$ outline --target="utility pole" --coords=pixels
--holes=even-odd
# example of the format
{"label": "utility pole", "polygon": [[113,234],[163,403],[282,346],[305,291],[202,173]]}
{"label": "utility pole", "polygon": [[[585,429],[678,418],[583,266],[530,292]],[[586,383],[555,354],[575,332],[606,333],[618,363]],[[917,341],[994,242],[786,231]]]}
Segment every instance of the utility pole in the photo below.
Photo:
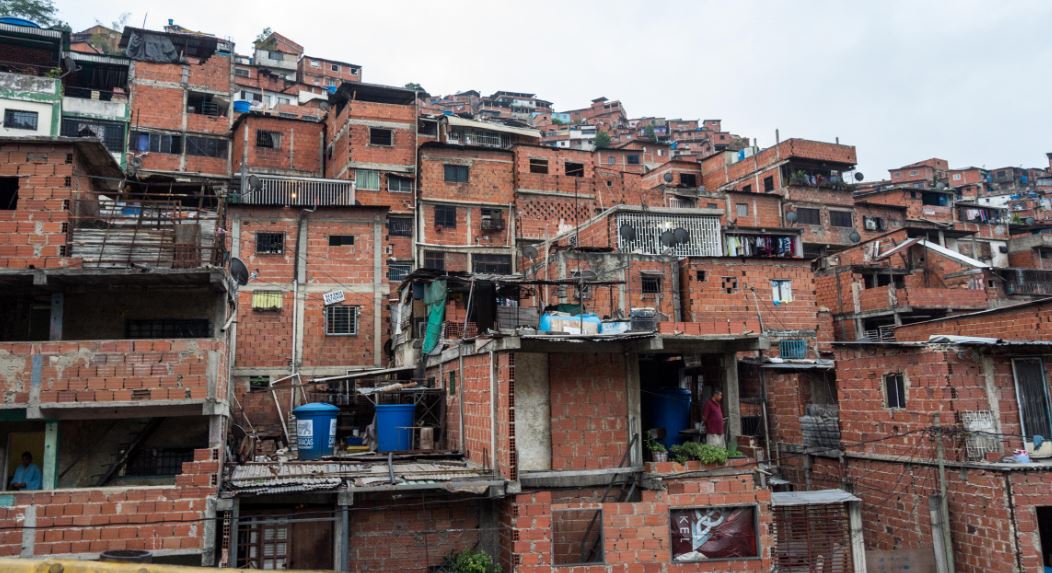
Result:
{"label": "utility pole", "polygon": [[948,504],[943,444],[943,429],[940,423],[940,415],[937,411],[933,416],[933,424],[937,430],[936,439],[936,452],[938,468],[940,492],[940,505],[942,526],[943,545],[946,555],[946,563],[949,571],[955,571]]}

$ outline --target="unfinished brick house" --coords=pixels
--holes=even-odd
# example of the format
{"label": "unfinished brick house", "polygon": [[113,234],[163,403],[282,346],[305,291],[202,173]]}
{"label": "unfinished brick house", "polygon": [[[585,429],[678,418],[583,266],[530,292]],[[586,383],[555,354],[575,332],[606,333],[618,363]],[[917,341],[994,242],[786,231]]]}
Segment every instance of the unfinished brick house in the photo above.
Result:
{"label": "unfinished brick house", "polygon": [[212,36],[189,33],[163,32],[126,27],[120,41],[120,47],[132,61],[129,81],[132,130],[128,146],[133,158],[128,160],[143,174],[171,177],[175,174],[192,175],[194,179],[222,178],[230,175],[229,138],[231,124],[232,44]]}
{"label": "unfinished brick house", "polygon": [[[9,556],[63,555],[90,559],[107,550],[149,550],[157,561],[208,563],[215,557],[216,497],[229,408],[227,323],[230,314],[229,283],[221,267],[225,245],[215,237],[221,224],[215,198],[154,193],[144,187],[115,187],[122,173],[108,150],[95,138],[0,139],[0,172],[4,209],[0,211],[0,258],[4,323],[0,331],[0,377],[4,395],[2,416],[4,493],[0,516],[4,530],[0,553]],[[42,483],[15,490],[11,479],[25,451],[42,472]]]}
{"label": "unfinished brick house", "polygon": [[361,66],[344,62],[307,55],[300,57],[298,64],[297,77],[299,83],[326,88],[336,87],[345,82],[362,82],[362,70]]}

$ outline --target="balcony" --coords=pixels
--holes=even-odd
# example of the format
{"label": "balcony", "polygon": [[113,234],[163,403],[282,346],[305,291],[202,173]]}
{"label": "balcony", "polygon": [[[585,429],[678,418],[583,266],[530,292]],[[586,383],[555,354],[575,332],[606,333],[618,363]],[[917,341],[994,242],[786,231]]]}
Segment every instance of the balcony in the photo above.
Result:
{"label": "balcony", "polygon": [[979,310],[987,308],[988,304],[987,294],[984,290],[919,287],[893,288],[889,285],[862,290],[859,297],[859,312],[875,312],[887,310],[908,308],[949,309],[972,309]]}
{"label": "balcony", "polygon": [[67,115],[117,121],[127,121],[128,115],[128,103],[126,98],[104,100],[96,96],[81,97],[69,96],[73,88],[68,88],[62,102],[63,113]]}
{"label": "balcony", "polygon": [[229,203],[233,205],[294,206],[314,207],[319,206],[355,206],[355,190],[353,182],[345,180],[254,174],[248,176],[250,189],[232,193],[229,198]]}
{"label": "balcony", "polygon": [[1003,282],[1006,294],[1022,296],[1052,296],[1052,271],[1046,270],[1022,269],[1005,269],[999,272]]}
{"label": "balcony", "polygon": [[48,411],[50,416],[79,409],[148,406],[163,407],[166,415],[176,415],[180,407],[188,414],[209,414],[201,410],[219,397],[222,401],[227,393],[223,368],[225,348],[223,340],[210,338],[191,339],[143,339],[19,342],[0,342],[0,388],[3,392],[3,408],[29,408],[30,418],[35,412]]}

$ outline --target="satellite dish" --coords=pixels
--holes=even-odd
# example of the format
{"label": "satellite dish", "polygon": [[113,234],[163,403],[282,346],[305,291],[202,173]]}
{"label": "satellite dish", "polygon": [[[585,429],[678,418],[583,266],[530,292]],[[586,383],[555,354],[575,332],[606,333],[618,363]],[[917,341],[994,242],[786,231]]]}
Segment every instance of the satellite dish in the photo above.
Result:
{"label": "satellite dish", "polygon": [[636,239],[637,235],[636,229],[630,225],[625,223],[620,226],[619,231],[619,235],[623,240],[628,241],[633,241]]}
{"label": "satellite dish", "polygon": [[248,283],[250,275],[246,265],[238,258],[235,257],[230,259],[229,268],[231,275],[239,286],[243,286]]}
{"label": "satellite dish", "polygon": [[258,176],[253,174],[248,177],[249,186],[252,191],[260,191],[262,188],[262,181]]}
{"label": "satellite dish", "polygon": [[671,247],[675,245],[675,237],[674,232],[670,230],[667,230],[662,232],[659,237],[660,244],[666,247]]}
{"label": "satellite dish", "polygon": [[860,235],[856,230],[852,230],[849,234],[848,237],[851,242],[856,243],[860,241],[861,240],[861,236]]}
{"label": "satellite dish", "polygon": [[666,172],[663,176],[663,180],[667,183],[671,183],[673,180],[673,176],[671,172]]}
{"label": "satellite dish", "polygon": [[854,175],[854,179],[859,182],[861,182],[864,178],[864,174],[860,172],[855,172]]}
{"label": "satellite dish", "polygon": [[687,242],[689,238],[689,232],[685,229],[681,227],[678,227],[673,230],[673,237],[676,244],[682,244]]}
{"label": "satellite dish", "polygon": [[521,250],[522,255],[527,258],[531,259],[535,259],[538,254],[536,247],[529,245],[525,245]]}
{"label": "satellite dish", "polygon": [[785,215],[786,220],[790,223],[795,223],[797,220],[797,215],[796,211],[788,211]]}

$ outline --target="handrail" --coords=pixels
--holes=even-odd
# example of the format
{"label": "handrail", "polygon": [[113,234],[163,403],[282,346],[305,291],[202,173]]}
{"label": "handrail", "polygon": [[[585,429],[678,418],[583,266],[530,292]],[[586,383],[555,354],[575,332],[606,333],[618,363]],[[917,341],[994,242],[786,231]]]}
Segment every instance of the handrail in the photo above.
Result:
{"label": "handrail", "polygon": [[[587,563],[594,553],[602,538],[597,539],[590,549],[586,547],[587,541],[601,513],[597,512],[593,517],[585,531],[581,541],[581,563]],[[634,433],[617,467],[624,468],[629,460],[635,444],[639,437],[639,433]],[[605,488],[602,496],[599,503],[605,503],[612,487],[617,480],[620,474],[615,473]],[[634,489],[634,483],[630,490],[630,496]]]}

